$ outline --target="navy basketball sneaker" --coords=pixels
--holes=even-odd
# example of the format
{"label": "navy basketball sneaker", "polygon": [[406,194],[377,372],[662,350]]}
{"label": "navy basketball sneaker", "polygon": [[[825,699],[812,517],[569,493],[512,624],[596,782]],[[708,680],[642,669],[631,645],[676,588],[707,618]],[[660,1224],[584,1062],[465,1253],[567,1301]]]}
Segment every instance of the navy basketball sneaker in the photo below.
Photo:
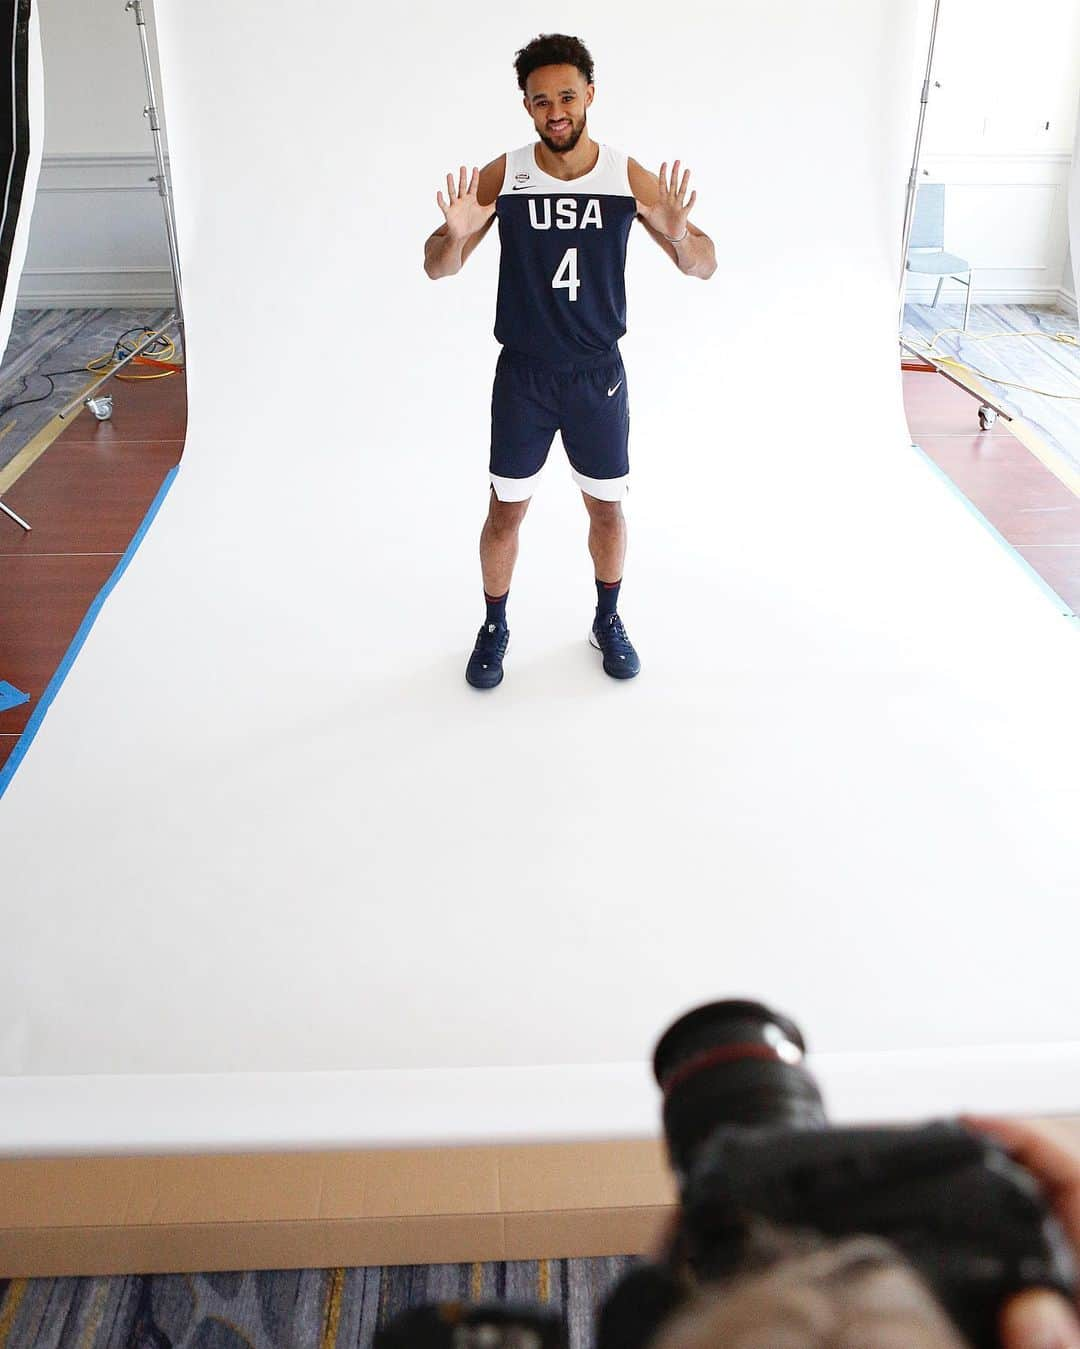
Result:
{"label": "navy basketball sneaker", "polygon": [[594,620],[589,637],[590,644],[601,651],[603,656],[603,669],[609,675],[616,678],[631,678],[640,672],[639,658],[627,635],[621,619],[616,612]]}
{"label": "navy basketball sneaker", "polygon": [[508,646],[509,630],[506,622],[494,623],[485,622],[479,630],[474,648],[467,665],[465,677],[472,686],[483,689],[492,688],[499,684],[503,677],[503,660]]}

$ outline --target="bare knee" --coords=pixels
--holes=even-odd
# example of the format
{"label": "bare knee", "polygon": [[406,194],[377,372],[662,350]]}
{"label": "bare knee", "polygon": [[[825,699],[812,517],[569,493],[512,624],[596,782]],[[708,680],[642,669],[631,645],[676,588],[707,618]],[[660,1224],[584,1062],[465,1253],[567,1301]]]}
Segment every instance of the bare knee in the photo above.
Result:
{"label": "bare knee", "polygon": [[497,537],[508,537],[516,533],[529,505],[529,501],[502,502],[492,491],[490,497],[487,524],[488,530]]}
{"label": "bare knee", "polygon": [[609,501],[598,499],[583,492],[583,498],[592,524],[600,529],[618,529],[623,519],[623,510],[621,501]]}

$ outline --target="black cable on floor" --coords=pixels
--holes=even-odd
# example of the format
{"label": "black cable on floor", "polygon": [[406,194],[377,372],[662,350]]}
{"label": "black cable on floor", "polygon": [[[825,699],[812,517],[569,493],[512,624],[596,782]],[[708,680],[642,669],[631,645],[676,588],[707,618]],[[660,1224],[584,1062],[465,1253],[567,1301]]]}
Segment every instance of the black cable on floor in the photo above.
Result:
{"label": "black cable on floor", "polygon": [[[152,328],[144,325],[127,329],[117,338],[109,355],[97,358],[82,367],[51,372],[35,371],[21,377],[19,393],[24,392],[29,379],[39,376],[50,380],[50,389],[39,397],[15,400],[0,404],[0,417],[15,408],[48,400],[55,391],[54,377],[91,372],[100,372],[122,360],[138,345],[137,341],[125,346],[124,339],[133,333],[145,334],[155,332]],[[165,353],[174,349],[173,343],[163,335],[159,335],[156,341],[149,344],[144,350],[145,354]]]}

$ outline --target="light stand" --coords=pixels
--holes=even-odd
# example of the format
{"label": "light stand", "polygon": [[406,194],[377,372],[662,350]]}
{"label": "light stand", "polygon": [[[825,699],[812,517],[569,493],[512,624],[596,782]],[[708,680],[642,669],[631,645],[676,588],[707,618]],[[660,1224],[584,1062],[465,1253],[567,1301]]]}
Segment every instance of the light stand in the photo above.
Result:
{"label": "light stand", "polygon": [[17,514],[0,499],[0,511],[22,528],[25,532],[30,532],[31,528],[30,524]]}
{"label": "light stand", "polygon": [[127,0],[125,11],[134,10],[141,46],[148,100],[143,114],[148,118],[154,142],[158,172],[148,180],[157,182],[164,213],[176,302],[176,312],[182,344],[185,336],[180,268],[172,201],[166,169],[162,136],[157,107],[151,59],[142,0]]}
{"label": "light stand", "polygon": [[934,6],[924,80],[922,86],[914,152],[907,187],[900,266],[899,305],[899,332],[902,337],[903,327],[904,294],[906,289],[907,255],[912,231],[923,135],[928,102],[940,7],[940,0],[934,0]]}
{"label": "light stand", "polygon": [[926,354],[916,350],[903,336],[904,316],[904,304],[907,276],[907,256],[912,232],[924,127],[928,103],[941,0],[934,0],[934,5],[925,72],[922,88],[914,151],[907,187],[900,266],[898,330],[898,339],[901,346],[970,395],[980,399],[979,418],[982,429],[987,429],[999,415],[1011,421],[1011,415],[1000,406],[974,391]]}

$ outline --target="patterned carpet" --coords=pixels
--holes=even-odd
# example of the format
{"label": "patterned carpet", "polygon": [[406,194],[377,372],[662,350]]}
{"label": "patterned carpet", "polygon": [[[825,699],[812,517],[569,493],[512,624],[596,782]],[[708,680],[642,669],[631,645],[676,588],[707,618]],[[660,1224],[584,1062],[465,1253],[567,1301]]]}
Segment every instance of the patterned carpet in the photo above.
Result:
{"label": "patterned carpet", "polygon": [[591,1349],[595,1313],[605,1295],[631,1263],[630,1257],[523,1262],[111,1277],[0,1280],[0,1349],[369,1349],[376,1329],[402,1310],[435,1300],[539,1302],[561,1310],[571,1349]]}
{"label": "patterned carpet", "polygon": [[[117,339],[129,328],[162,325],[172,309],[23,309],[15,311],[10,339],[0,367],[0,407],[14,401],[46,395],[44,401],[28,403],[0,415],[0,469],[81,389],[95,377],[84,368],[89,361],[110,354]],[[82,372],[58,376],[51,394],[49,383],[38,371],[74,370]],[[172,329],[169,334],[177,345],[177,359],[181,358],[179,333]],[[22,376],[27,376],[26,387],[21,387]]]}

